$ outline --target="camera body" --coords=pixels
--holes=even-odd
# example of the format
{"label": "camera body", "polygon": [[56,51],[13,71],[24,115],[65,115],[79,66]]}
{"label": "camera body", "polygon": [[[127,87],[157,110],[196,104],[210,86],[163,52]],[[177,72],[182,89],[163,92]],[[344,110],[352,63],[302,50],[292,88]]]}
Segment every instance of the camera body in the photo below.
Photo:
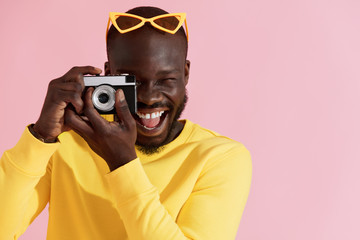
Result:
{"label": "camera body", "polygon": [[90,87],[94,87],[94,91],[92,95],[92,102],[96,110],[101,114],[116,114],[115,103],[115,92],[120,88],[123,90],[129,109],[132,114],[136,113],[137,109],[136,81],[136,79],[134,75],[123,74],[118,76],[84,76],[85,91]]}

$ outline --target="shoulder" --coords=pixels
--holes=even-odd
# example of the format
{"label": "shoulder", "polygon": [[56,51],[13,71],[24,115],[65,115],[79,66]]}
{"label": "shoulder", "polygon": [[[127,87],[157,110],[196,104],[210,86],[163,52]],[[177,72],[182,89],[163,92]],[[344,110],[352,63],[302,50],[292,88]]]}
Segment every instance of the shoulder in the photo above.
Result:
{"label": "shoulder", "polygon": [[248,152],[244,145],[241,143],[228,137],[222,135],[216,132],[203,127],[188,120],[186,120],[186,124],[189,132],[187,142],[192,143],[196,143],[205,148],[218,148],[222,150],[223,152],[228,151],[246,151]]}
{"label": "shoulder", "polygon": [[185,124],[188,124],[191,129],[191,134],[189,134],[188,143],[192,143],[197,145],[196,148],[201,154],[203,156],[207,156],[208,161],[207,165],[215,164],[215,165],[227,162],[227,164],[234,166],[251,168],[251,157],[250,153],[246,147],[241,143],[232,139],[222,135],[216,132],[200,126],[200,125],[192,123],[193,122],[187,120]]}
{"label": "shoulder", "polygon": [[[229,194],[234,197],[236,193],[239,198],[247,195],[249,191],[252,177],[252,162],[250,153],[246,147],[241,143],[195,124],[194,123],[192,135],[189,139],[189,142],[196,145],[195,151],[199,160],[204,162],[199,177],[197,185],[198,189],[212,188],[221,189],[222,193],[229,191]],[[235,192],[234,189],[238,189]]]}

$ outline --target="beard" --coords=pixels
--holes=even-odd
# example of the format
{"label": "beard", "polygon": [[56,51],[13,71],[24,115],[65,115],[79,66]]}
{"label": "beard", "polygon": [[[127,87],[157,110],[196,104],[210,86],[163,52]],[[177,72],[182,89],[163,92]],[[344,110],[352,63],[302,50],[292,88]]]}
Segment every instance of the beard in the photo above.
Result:
{"label": "beard", "polygon": [[161,152],[164,148],[164,146],[172,140],[171,138],[172,134],[176,127],[177,122],[185,108],[186,104],[188,100],[187,92],[185,92],[184,98],[180,105],[178,107],[174,117],[173,121],[169,124],[167,134],[165,140],[158,144],[143,144],[136,142],[139,151],[146,155],[150,155]]}

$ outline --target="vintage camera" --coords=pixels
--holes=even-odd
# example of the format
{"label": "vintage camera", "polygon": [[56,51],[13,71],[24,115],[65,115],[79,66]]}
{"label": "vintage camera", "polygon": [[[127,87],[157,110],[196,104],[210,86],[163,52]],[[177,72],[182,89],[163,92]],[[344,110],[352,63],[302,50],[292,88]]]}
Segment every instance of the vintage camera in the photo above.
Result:
{"label": "vintage camera", "polygon": [[84,76],[85,91],[90,87],[94,87],[94,91],[92,95],[92,102],[96,110],[101,114],[116,114],[115,103],[115,94],[116,90],[120,88],[123,90],[129,109],[132,114],[136,113],[137,109],[137,105],[136,86],[136,79],[134,75],[123,74],[118,76]]}

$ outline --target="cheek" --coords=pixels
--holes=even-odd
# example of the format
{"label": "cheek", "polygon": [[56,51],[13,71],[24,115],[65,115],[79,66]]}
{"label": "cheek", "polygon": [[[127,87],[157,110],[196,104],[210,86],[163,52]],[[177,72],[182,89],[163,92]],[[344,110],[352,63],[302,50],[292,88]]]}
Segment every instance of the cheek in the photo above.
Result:
{"label": "cheek", "polygon": [[168,87],[163,89],[162,93],[169,99],[174,103],[177,105],[182,102],[186,91],[185,86],[186,85],[180,84],[176,85],[178,86]]}

